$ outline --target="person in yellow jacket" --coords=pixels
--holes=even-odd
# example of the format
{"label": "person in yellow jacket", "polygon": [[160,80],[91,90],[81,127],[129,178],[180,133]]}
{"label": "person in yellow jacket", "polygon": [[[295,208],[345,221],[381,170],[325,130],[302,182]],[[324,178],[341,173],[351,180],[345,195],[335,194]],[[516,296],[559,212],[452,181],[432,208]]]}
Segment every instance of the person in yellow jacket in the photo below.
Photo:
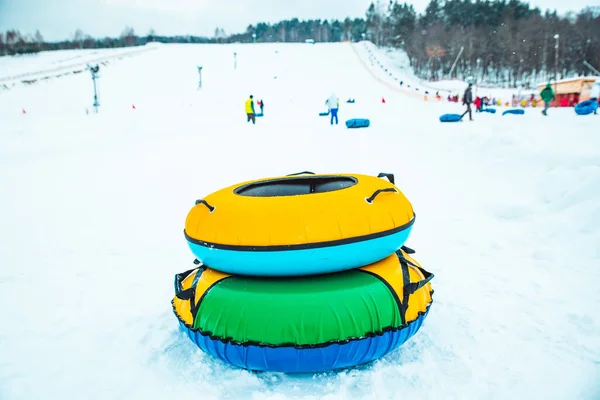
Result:
{"label": "person in yellow jacket", "polygon": [[255,112],[254,108],[253,95],[250,95],[248,99],[246,100],[245,105],[245,109],[247,116],[247,122],[253,121],[251,122],[255,125]]}

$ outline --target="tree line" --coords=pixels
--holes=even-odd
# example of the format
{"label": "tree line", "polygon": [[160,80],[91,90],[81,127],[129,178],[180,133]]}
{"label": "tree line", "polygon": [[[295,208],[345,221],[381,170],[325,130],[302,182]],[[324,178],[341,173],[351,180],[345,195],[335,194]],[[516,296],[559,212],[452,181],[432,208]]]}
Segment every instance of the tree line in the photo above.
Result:
{"label": "tree line", "polygon": [[555,68],[559,77],[594,74],[583,64],[584,60],[600,70],[600,7],[588,7],[577,13],[568,13],[562,17],[548,10],[543,12],[538,8],[531,8],[528,3],[517,0],[474,0],[430,0],[423,14],[417,14],[411,5],[391,2],[385,7],[380,3],[371,4],[366,14],[367,38],[381,46],[392,46],[404,49],[416,74],[422,78],[437,79],[452,77],[471,77],[481,83],[487,82],[509,86],[527,85],[554,78]]}
{"label": "tree line", "polygon": [[519,0],[431,0],[423,13],[417,13],[412,5],[393,0],[386,3],[378,1],[369,5],[364,18],[337,20],[317,20],[301,21],[294,19],[271,24],[262,23],[248,26],[245,33],[230,36],[230,41],[252,42],[300,42],[308,39],[323,42],[370,40],[377,45],[403,49],[407,54],[412,68],[418,77],[431,80],[454,78],[471,78],[480,83],[499,84],[503,86],[531,86],[545,80],[553,79],[556,70],[558,78],[594,74],[583,64],[584,60],[600,70],[600,6],[588,7],[577,13],[572,12],[560,17],[556,11],[543,11]]}
{"label": "tree line", "polygon": [[119,37],[113,37],[95,38],[78,28],[70,39],[52,42],[46,42],[39,30],[33,34],[23,34],[19,31],[14,29],[6,31],[5,33],[0,32],[0,56],[37,53],[41,51],[80,49],[111,48],[138,46],[144,45],[150,42],[173,43],[214,43],[221,42],[218,37],[213,38],[188,35],[169,36],[161,35],[157,35],[152,28],[146,35],[137,35],[132,27],[129,26],[124,28]]}
{"label": "tree line", "polygon": [[379,0],[368,7],[364,18],[337,20],[301,20],[295,18],[271,24],[263,22],[248,26],[244,32],[228,35],[218,26],[213,37],[187,36],[159,36],[152,30],[144,35],[136,35],[132,27],[126,27],[118,38],[94,38],[78,29],[71,39],[58,42],[45,42],[39,30],[32,35],[23,35],[14,29],[0,35],[0,55],[35,53],[44,50],[118,47],[144,45],[149,42],[174,43],[226,43],[303,42],[310,39],[319,42],[329,42],[370,40],[377,45],[403,49],[407,54],[412,68],[419,77],[432,80],[453,77],[463,78],[471,77],[479,83],[491,83],[506,86],[529,85],[554,78],[555,68],[559,77],[590,74],[583,60],[600,69],[600,6],[587,7],[577,13],[571,12],[561,17],[554,11],[543,11],[519,0],[430,0],[424,12],[418,14],[412,5],[391,0],[387,4]]}

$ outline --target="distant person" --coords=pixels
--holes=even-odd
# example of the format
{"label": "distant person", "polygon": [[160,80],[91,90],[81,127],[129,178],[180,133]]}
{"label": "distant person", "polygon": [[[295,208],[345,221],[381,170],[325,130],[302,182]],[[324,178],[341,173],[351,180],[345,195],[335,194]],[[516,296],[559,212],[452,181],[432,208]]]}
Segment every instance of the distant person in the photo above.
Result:
{"label": "distant person", "polygon": [[[595,100],[599,107],[600,105],[600,79],[597,79],[594,83],[591,89],[590,96],[590,100]],[[594,114],[597,115],[597,107],[594,111]]]}
{"label": "distant person", "polygon": [[473,102],[472,87],[472,83],[469,83],[468,86],[463,95],[463,100],[462,104],[467,106],[467,108],[465,112],[461,115],[461,120],[468,112],[470,121],[473,121],[472,116],[471,105]]}
{"label": "distant person", "polygon": [[474,101],[474,104],[476,113],[481,112],[482,110],[483,99],[478,96],[477,96]]}
{"label": "distant person", "polygon": [[550,83],[548,83],[544,89],[540,92],[540,96],[544,102],[544,109],[542,110],[542,114],[546,116],[547,116],[547,111],[550,107],[551,101],[555,99],[555,96]]}
{"label": "distant person", "polygon": [[259,100],[258,105],[259,105],[261,114],[264,114],[264,102],[261,98],[261,100]]}
{"label": "distant person", "polygon": [[333,121],[335,117],[335,122],[337,126],[338,122],[338,117],[337,115],[339,107],[339,99],[333,92],[330,97],[327,99],[325,103],[328,107],[328,109],[331,115],[330,124],[333,125]]}
{"label": "distant person", "polygon": [[245,109],[247,116],[247,122],[253,121],[251,122],[255,125],[255,112],[254,108],[253,95],[250,95],[248,99],[246,100],[245,105]]}
{"label": "distant person", "polygon": [[565,107],[569,106],[569,101],[567,97],[565,96],[563,96],[560,100],[560,107]]}

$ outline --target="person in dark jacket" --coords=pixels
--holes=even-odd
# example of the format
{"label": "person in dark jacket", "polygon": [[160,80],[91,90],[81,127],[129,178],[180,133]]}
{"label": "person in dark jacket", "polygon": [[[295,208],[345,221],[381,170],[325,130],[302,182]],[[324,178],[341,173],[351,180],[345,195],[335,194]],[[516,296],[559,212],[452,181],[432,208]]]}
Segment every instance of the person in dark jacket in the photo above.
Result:
{"label": "person in dark jacket", "polygon": [[471,105],[473,102],[472,87],[472,83],[469,83],[469,84],[463,95],[463,105],[466,105],[467,107],[466,111],[461,115],[461,120],[468,112],[469,116],[471,122],[473,120],[472,118]]}
{"label": "person in dark jacket", "polygon": [[258,104],[260,108],[260,113],[263,114],[264,114],[264,103],[262,99],[258,102]]}

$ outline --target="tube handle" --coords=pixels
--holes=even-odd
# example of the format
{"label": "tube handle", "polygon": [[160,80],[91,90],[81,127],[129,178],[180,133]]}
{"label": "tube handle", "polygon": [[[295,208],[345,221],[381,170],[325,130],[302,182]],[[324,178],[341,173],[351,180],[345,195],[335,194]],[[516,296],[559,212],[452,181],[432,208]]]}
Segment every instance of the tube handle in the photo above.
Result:
{"label": "tube handle", "polygon": [[397,193],[397,190],[394,188],[385,188],[383,189],[379,189],[374,192],[371,196],[365,199],[366,202],[370,204],[372,204],[372,203],[379,194],[387,192],[393,192]]}
{"label": "tube handle", "polygon": [[195,204],[198,205],[198,204],[202,204],[208,208],[211,214],[216,208],[215,206],[211,206],[209,203],[202,199],[198,199],[200,200],[196,200]]}

